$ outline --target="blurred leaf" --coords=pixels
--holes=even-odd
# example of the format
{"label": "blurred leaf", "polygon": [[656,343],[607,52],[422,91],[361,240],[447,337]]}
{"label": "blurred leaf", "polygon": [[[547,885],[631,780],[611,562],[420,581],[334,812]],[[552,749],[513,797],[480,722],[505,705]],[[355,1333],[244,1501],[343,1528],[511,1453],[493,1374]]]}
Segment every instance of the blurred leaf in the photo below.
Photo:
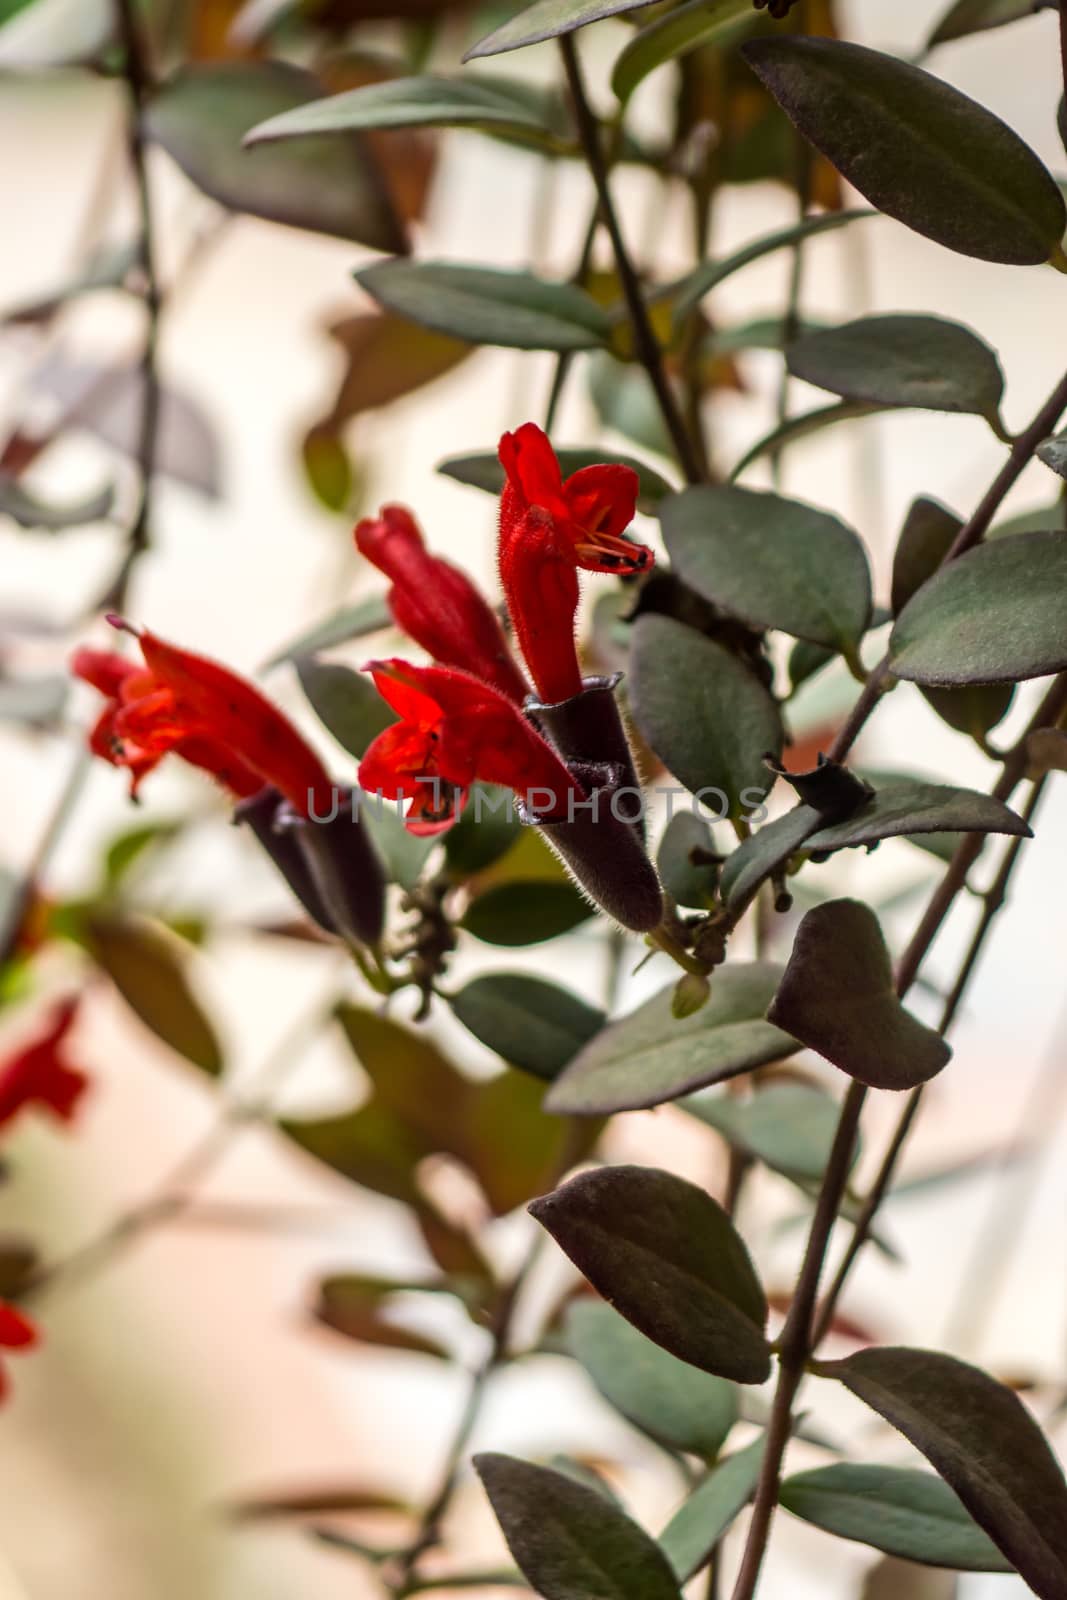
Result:
{"label": "blurred leaf", "polygon": [[525,973],[486,973],[468,982],[450,1001],[454,1013],[476,1038],[512,1065],[549,1082],[559,1076],[580,1048],[602,1028],[605,1014],[562,987]]}
{"label": "blurred leaf", "polygon": [[792,697],[801,686],[836,658],[838,652],[830,647],[815,644],[799,639],[790,651],[788,667]]}
{"label": "blurred leaf", "polygon": [[910,506],[900,533],[894,555],[892,582],[892,608],[894,615],[898,614],[918,590],[939,568],[963,526],[962,520],[953,512],[932,498],[920,495]]}
{"label": "blurred leaf", "polygon": [[834,516],[780,495],[721,486],[691,488],[666,500],[660,510],[663,535],[675,571],[696,593],[756,628],[775,628],[816,643],[853,653],[868,623],[871,608],[870,575],[865,550],[854,532]]}
{"label": "blurred leaf", "polygon": [[[675,777],[699,799],[702,791],[713,791],[718,813],[738,818],[763,799],[774,781],[763,762],[764,754],[780,755],[783,739],[779,713],[768,690],[740,660],[721,645],[672,618],[648,613],[639,617],[634,626],[631,656],[630,711],[638,730]],[[684,697],[678,692],[683,684],[688,689]]]}
{"label": "blurred leaf", "polygon": [[79,502],[58,506],[46,503],[22,488],[19,482],[6,473],[0,472],[0,516],[9,516],[22,528],[56,532],[100,521],[108,516],[114,503],[114,490],[110,486]]}
{"label": "blurred leaf", "polygon": [[345,510],[351,502],[356,481],[350,458],[343,441],[336,432],[321,426],[316,426],[307,431],[302,444],[302,456],[305,473],[313,493],[327,510],[338,512]]}
{"label": "blurred leaf", "polygon": [[503,1455],[483,1453],[473,1459],[512,1554],[528,1581],[545,1600],[681,1600],[668,1563],[654,1541],[616,1505],[597,1491],[564,1474]]}
{"label": "blurred leaf", "polygon": [[713,904],[718,880],[719,867],[714,859],[716,855],[713,833],[707,822],[693,811],[682,811],[672,816],[662,836],[656,858],[659,875],[664,888],[678,905],[695,909],[706,909]]}
{"label": "blurred leaf", "polygon": [[953,1490],[939,1478],[925,1472],[882,1466],[841,1463],[791,1476],[781,1486],[780,1503],[794,1515],[838,1537],[868,1544],[890,1555],[925,1564],[964,1571],[1011,1572],[1015,1570],[973,1520]]}
{"label": "blurred leaf", "polygon": [[952,689],[925,688],[920,692],[941,719],[952,728],[973,738],[981,745],[990,731],[1003,720],[1011,706],[1015,693],[1014,683],[988,685],[975,685]]}
{"label": "blurred leaf", "polygon": [[860,1600],[958,1600],[959,1583],[955,1574],[887,1557],[870,1569],[862,1588]]}
{"label": "blurred leaf", "polygon": [[[81,295],[102,289],[117,289],[125,286],[128,276],[139,260],[139,250],[136,243],[127,242],[122,244],[106,246],[91,253],[82,268],[71,278],[60,282],[54,289],[35,292],[30,299],[16,303],[10,310],[0,313],[0,323],[11,325],[48,323],[60,309]],[[39,4],[41,0],[27,0]]]}
{"label": "blurred leaf", "polygon": [[[430,1337],[387,1320],[382,1314],[383,1301],[388,1304],[388,1297],[376,1283],[368,1284],[356,1275],[341,1275],[322,1280],[318,1286],[318,1296],[314,1310],[317,1320],[338,1333],[362,1343],[411,1351],[451,1361],[450,1349]],[[417,1289],[422,1285],[401,1283],[395,1286],[398,1290]]]}
{"label": "blurred leaf", "polygon": [[1058,532],[1021,534],[973,548],[936,573],[905,606],[894,627],[889,644],[889,666],[895,675],[933,688],[1005,682],[1046,675],[1067,666],[1067,540]]}
{"label": "blurred leaf", "polygon": [[1059,771],[1067,771],[1067,732],[1056,728],[1040,728],[1029,733],[1026,742],[1026,751],[1031,770],[1042,772]]}
{"label": "blurred leaf", "polygon": [[168,152],[194,184],[225,207],[273,221],[338,237],[394,253],[406,249],[405,237],[381,175],[366,145],[356,135],[326,135],[291,145],[244,150],[241,141],[250,128],[279,113],[316,98],[321,87],[312,75],[281,61],[233,62],[186,67],[154,96],[147,109],[146,129]]}
{"label": "blurred leaf", "polygon": [[645,369],[632,361],[624,361],[605,351],[596,351],[586,361],[586,371],[588,393],[597,417],[604,428],[613,430],[641,448],[669,459],[673,457],[673,449],[654,390]]}
{"label": "blurred leaf", "polygon": [[748,1446],[721,1460],[690,1493],[659,1536],[659,1541],[680,1583],[685,1583],[706,1565],[720,1540],[755,1492],[766,1448],[766,1436],[761,1436]]}
{"label": "blurred leaf", "polygon": [[892,408],[855,401],[843,401],[789,417],[753,444],[731,469],[728,481],[733,484],[755,461],[769,454],[781,452],[788,446],[844,422],[866,418]]}
{"label": "blurred leaf", "polygon": [[467,1162],[478,1179],[495,1215],[504,1216],[554,1182],[565,1156],[577,1162],[594,1147],[601,1128],[594,1121],[582,1130],[582,1139],[576,1142],[571,1126],[565,1120],[545,1114],[543,1107],[543,1084],[525,1073],[507,1070],[479,1086],[469,1109]]}
{"label": "blurred leaf", "polygon": [[187,954],[181,943],[159,924],[140,917],[98,914],[92,913],[87,921],[88,949],[139,1019],[163,1042],[207,1074],[217,1077],[223,1072],[223,1054],[214,1029],[189,985]]}
{"label": "blurred leaf", "polygon": [[115,890],[134,866],[156,845],[173,841],[182,832],[184,825],[181,821],[169,820],[142,824],[126,830],[113,839],[106,850],[103,862],[103,882],[106,892]]}
{"label": "blurred leaf", "polygon": [[468,343],[423,327],[389,312],[376,311],[347,318],[330,326],[329,332],[344,354],[346,369],[325,426],[338,428],[363,413],[383,408],[445,375],[473,352]]}
{"label": "blurred leaf", "polygon": [[380,306],[417,324],[474,344],[560,352],[605,346],[610,334],[609,316],[581,289],[569,283],[548,281],[524,272],[446,262],[393,260],[376,263],[355,273],[356,281]]}
{"label": "blurred leaf", "polygon": [[397,720],[396,715],[378,693],[370,676],[337,663],[323,661],[311,656],[300,655],[295,662],[301,687],[316,715],[334,738],[349,754],[360,760],[374,738]]}
{"label": "blurred leaf", "polygon": [[376,1488],[359,1485],[331,1485],[306,1489],[284,1490],[235,1500],[227,1508],[229,1515],[240,1521],[271,1520],[293,1516],[299,1517],[364,1511],[405,1513],[413,1510],[406,1503]]}
{"label": "blurred leaf", "polygon": [[724,1096],[694,1096],[681,1101],[681,1108],[721,1133],[731,1144],[792,1179],[821,1180],[838,1126],[840,1110],[838,1103],[822,1090],[800,1084],[782,1083],[760,1088],[750,1100],[739,1100]]}
{"label": "blurred leaf", "polygon": [[746,59],[798,129],[878,210],[950,249],[976,258],[1013,264],[1043,264],[1059,246],[1067,221],[1067,210],[1055,182],[1033,151],[1001,119],[951,86],[919,68],[863,46],[838,40],[779,36],[749,42],[742,49]]}
{"label": "blurred leaf", "polygon": [[391,626],[392,620],[384,594],[377,594],[343,607],[329,615],[293,640],[266,662],[261,670],[265,671],[290,660],[308,656]]}
{"label": "blurred leaf", "polygon": [[593,1286],[645,1335],[683,1361],[705,1371],[743,1383],[762,1383],[770,1375],[770,1351],[763,1334],[767,1313],[766,1301],[745,1246],[726,1213],[703,1190],[662,1170],[633,1166],[616,1166],[585,1172],[528,1207]]}
{"label": "blurred leaf", "polygon": [[416,1209],[415,1217],[427,1249],[435,1263],[456,1287],[460,1284],[475,1293],[476,1304],[494,1284],[494,1272],[471,1233],[448,1217],[429,1200],[424,1200]]}
{"label": "blurred leaf", "polygon": [[279,1129],[302,1149],[344,1177],[370,1190],[410,1204],[418,1198],[415,1170],[424,1153],[423,1145],[398,1117],[373,1100],[354,1111],[323,1119],[285,1119],[279,1122]]}
{"label": "blurred leaf", "polygon": [[660,66],[693,50],[713,44],[722,46],[743,35],[755,21],[751,0],[689,0],[684,4],[644,25],[618,56],[612,74],[612,89],[623,105],[644,79]]}
{"label": "blurred leaf", "polygon": [[938,45],[1006,24],[1034,14],[1036,0],[955,0],[932,31],[926,43],[927,51]]}
{"label": "blurred leaf", "polygon": [[987,541],[993,541],[1023,533],[1056,529],[1067,530],[1067,497],[1059,494],[1051,503],[1009,517],[994,525],[986,537]]}
{"label": "blurred leaf", "polygon": [[594,915],[594,908],[569,881],[546,882],[521,880],[496,885],[487,889],[471,902],[460,921],[462,928],[485,942],[499,946],[516,947],[543,942],[571,931]]}
{"label": "blurred leaf", "polygon": [[472,788],[471,799],[459,822],[445,835],[444,846],[449,870],[461,880],[484,871],[506,855],[516,844],[523,827],[518,817],[512,792],[494,785],[474,784]]}
{"label": "blurred leaf", "polygon": [[0,14],[0,69],[37,69],[80,64],[94,61],[110,42],[115,30],[115,15],[109,0],[6,0]]}
{"label": "blurred leaf", "polygon": [[14,1298],[22,1286],[34,1271],[39,1259],[37,1248],[29,1238],[3,1231],[0,1235],[0,1298],[7,1299]]}
{"label": "blurred leaf", "polygon": [[[809,216],[799,222],[761,237],[728,257],[703,263],[677,285],[674,305],[676,322],[681,322],[712,289],[749,264],[782,249],[790,249],[810,238],[824,232],[833,231],[854,221],[877,215],[872,210],[856,209]],[[668,14],[669,18],[679,17],[680,13],[676,11]]]}
{"label": "blurred leaf", "polygon": [[732,1384],[686,1364],[652,1342],[604,1302],[585,1298],[572,1302],[567,1319],[567,1339],[572,1355],[586,1370],[607,1401],[640,1430],[667,1447],[714,1461],[738,1416],[738,1396]]}
{"label": "blurred leaf", "polygon": [[572,32],[604,18],[639,9],[650,0],[534,0],[533,4],[525,7],[475,44],[463,57],[464,61],[500,54]]}
{"label": "blurred leaf", "polygon": [[852,900],[833,900],[806,913],[798,929],[784,976],[766,1016],[852,1077],[874,1088],[908,1090],[936,1075],[947,1064],[952,1051],[942,1038],[906,1011],[895,994],[891,961],[877,917],[865,904]]}
{"label": "blurred leaf", "polygon": [[400,1025],[387,1016],[354,1005],[340,1004],[336,1013],[351,1049],[375,1088],[375,1102],[421,1139],[425,1150],[444,1151],[465,1159],[471,1152],[465,1124],[478,1086],[465,1076],[422,1034]]}
{"label": "blurred leaf", "polygon": [[841,1382],[900,1432],[923,1453],[1034,1592],[1044,1600],[1059,1600],[1067,1590],[1067,1484],[1044,1436],[1017,1396],[989,1375],[950,1356],[923,1350],[885,1347],[857,1352],[845,1360],[821,1365],[820,1372]]}
{"label": "blurred leaf", "polygon": [[698,1012],[682,1020],[671,1016],[673,981],[631,1013],[609,1024],[584,1047],[550,1091],[546,1104],[550,1111],[584,1115],[607,1113],[662,1104],[711,1083],[721,1081],[796,1053],[796,1041],[763,1019],[781,977],[782,968],[766,962],[732,962],[713,973],[711,999]]}
{"label": "blurred leaf", "polygon": [[70,690],[70,679],[65,675],[42,674],[24,678],[6,678],[0,669],[0,722],[11,722],[40,729],[56,726],[62,715]]}
{"label": "blurred leaf", "polygon": [[[641,510],[652,513],[662,498],[675,492],[671,485],[656,471],[633,457],[599,448],[575,448],[563,447],[556,450],[564,478],[587,466],[604,463],[620,463],[635,469],[640,479],[638,505]],[[504,487],[504,472],[495,451],[448,458],[440,463],[437,470],[458,482],[499,495]]]}
{"label": "blurred leaf", "polygon": [[395,805],[361,790],[360,810],[385,866],[388,878],[405,890],[412,890],[418,882],[429,858],[441,840],[436,836],[420,836],[410,833]]}

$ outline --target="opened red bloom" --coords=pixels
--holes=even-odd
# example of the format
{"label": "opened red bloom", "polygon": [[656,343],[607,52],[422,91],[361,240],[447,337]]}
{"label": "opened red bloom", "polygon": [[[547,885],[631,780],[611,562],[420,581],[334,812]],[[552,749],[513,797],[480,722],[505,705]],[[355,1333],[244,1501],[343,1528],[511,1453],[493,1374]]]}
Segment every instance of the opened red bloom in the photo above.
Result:
{"label": "opened red bloom", "polygon": [[[82,649],[73,656],[72,671],[110,698],[89,739],[92,750],[108,761],[131,772],[131,793],[167,753],[174,752],[209,773],[237,798],[246,798],[268,785],[277,788],[304,817],[312,806],[323,812],[330,808],[332,792],[329,774],[316,754],[294,727],[253,685],[214,661],[177,648],[146,630],[137,633],[144,665],[127,661],[116,653]],[[116,618],[115,626],[129,627]]]}
{"label": "opened red bloom", "polygon": [[461,569],[427,551],[423,536],[412,514],[400,505],[383,506],[377,518],[360,520],[354,532],[359,551],[393,581],[387,601],[396,623],[439,663],[469,672],[521,704],[529,689],[512,655],[500,621],[489,604]]}
{"label": "opened red bloom", "polygon": [[581,676],[573,639],[579,594],[577,569],[628,575],[648,569],[654,560],[652,550],[621,537],[634,516],[638,486],[637,472],[622,464],[597,464],[582,468],[563,481],[559,462],[545,432],[531,422],[501,438],[498,455],[507,475],[500,503],[500,572],[508,606],[524,657],[544,702],[557,702],[580,692]]}
{"label": "opened red bloom", "polygon": [[[31,1349],[39,1343],[39,1334],[34,1324],[15,1307],[0,1300],[0,1349],[21,1351]],[[8,1380],[4,1366],[0,1362],[0,1402],[6,1396],[8,1389]]]}
{"label": "opened red bloom", "polygon": [[470,674],[443,667],[417,667],[397,658],[370,664],[377,689],[402,719],[374,739],[358,770],[361,787],[394,800],[411,800],[406,819],[409,830],[419,834],[437,833],[453,825],[462,810],[471,784],[477,779],[513,788],[543,818],[566,815],[569,794],[580,800],[584,792],[558,756],[509,699]]}
{"label": "opened red bloom", "polygon": [[0,1127],[10,1122],[26,1107],[36,1105],[44,1108],[61,1121],[69,1123],[73,1119],[79,1101],[89,1085],[89,1079],[66,1055],[66,1041],[77,1012],[77,997],[71,997],[55,1007],[42,1034],[15,1054],[0,1063]]}

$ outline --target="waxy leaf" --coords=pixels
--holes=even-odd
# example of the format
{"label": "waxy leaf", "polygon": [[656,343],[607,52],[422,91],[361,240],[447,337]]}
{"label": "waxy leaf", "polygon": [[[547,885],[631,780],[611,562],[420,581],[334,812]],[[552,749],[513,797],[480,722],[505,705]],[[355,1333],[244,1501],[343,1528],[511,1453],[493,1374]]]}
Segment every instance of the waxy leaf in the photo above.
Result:
{"label": "waxy leaf", "polygon": [[794,1180],[821,1180],[837,1130],[840,1109],[836,1101],[822,1090],[802,1084],[784,1083],[761,1088],[749,1101],[720,1095],[695,1095],[681,1102],[683,1109],[723,1135],[731,1145],[764,1162],[767,1166]]}
{"label": "waxy leaf", "polygon": [[354,274],[357,282],[381,305],[417,324],[477,345],[562,352],[600,348],[609,342],[611,326],[607,313],[584,291],[572,284],[546,281],[529,273],[445,262],[393,260],[377,263]]}
{"label": "waxy leaf", "polygon": [[558,141],[534,116],[530,100],[505,81],[469,76],[456,79],[427,75],[391,79],[366,85],[296,107],[255,126],[244,140],[247,146],[338,131],[395,129],[417,127],[466,127],[495,131],[553,147]]}
{"label": "waxy leaf", "polygon": [[639,9],[651,0],[534,0],[533,4],[526,7],[476,43],[463,57],[464,61],[500,54],[572,32],[604,18]]}
{"label": "waxy leaf", "polygon": [[700,799],[704,790],[720,816],[742,817],[764,798],[773,780],[763,763],[764,754],[780,755],[783,739],[780,717],[769,691],[737,657],[715,642],[670,617],[646,613],[634,624],[631,657],[630,710],[638,729],[675,777]]}
{"label": "waxy leaf", "polygon": [[1035,13],[1035,0],[955,0],[930,34],[925,48],[931,49],[935,46],[1010,23]]}
{"label": "waxy leaf", "polygon": [[604,1302],[585,1298],[573,1302],[567,1317],[567,1339],[572,1355],[582,1364],[606,1399],[625,1417],[654,1440],[670,1448],[714,1461],[739,1415],[738,1397],[734,1385],[683,1362],[652,1342]]}
{"label": "waxy leaf", "polygon": [[140,1020],[163,1042],[201,1070],[213,1077],[221,1076],[224,1064],[222,1049],[213,1026],[189,984],[187,952],[181,941],[159,924],[138,916],[93,914],[86,926],[90,953]]}
{"label": "waxy leaf", "polygon": [[1055,531],[1015,535],[973,548],[936,573],[906,605],[895,624],[889,643],[890,668],[895,675],[926,686],[945,687],[1018,681],[1053,673],[1067,666],[1067,538]]}
{"label": "waxy leaf", "polygon": [[839,1380],[908,1438],[952,1488],[974,1518],[1041,1600],[1061,1600],[1067,1592],[1067,1484],[1040,1428],[1011,1390],[980,1370],[945,1354],[915,1349],[885,1348],[860,1351],[843,1361],[822,1365],[820,1373]]}
{"label": "waxy leaf", "polygon": [[586,1172],[529,1205],[529,1209],[602,1296],[645,1335],[683,1361],[708,1372],[743,1383],[762,1383],[770,1373],[770,1350],[763,1333],[767,1314],[766,1299],[743,1241],[724,1210],[700,1188],[659,1169],[617,1165]]}
{"label": "waxy leaf", "polygon": [[960,1571],[1006,1572],[1015,1570],[973,1519],[948,1484],[929,1473],[885,1466],[839,1463],[792,1476],[781,1485],[780,1503],[794,1515],[839,1537],[868,1544],[892,1556]]}
{"label": "waxy leaf", "polygon": [[794,500],[730,486],[695,487],[666,500],[661,509],[663,536],[675,570],[682,580],[707,600],[758,628],[775,628],[818,644],[853,651],[870,618],[870,573],[865,553],[856,535],[837,518]]}
{"label": "waxy leaf", "polygon": [[624,103],[649,74],[663,64],[691,51],[712,44],[723,45],[746,33],[756,22],[750,0],[687,0],[684,4],[644,26],[620,53],[612,73],[612,87],[619,100]]}
{"label": "waxy leaf", "polygon": [[295,663],[301,687],[317,717],[337,741],[350,754],[360,760],[374,738],[397,720],[396,714],[381,697],[369,676],[337,663],[325,662],[310,656],[301,656]]}
{"label": "waxy leaf", "polygon": [[748,1446],[721,1461],[691,1493],[675,1513],[658,1538],[679,1583],[685,1583],[706,1565],[719,1541],[754,1494],[766,1449],[766,1438],[764,1434]]}
{"label": "waxy leaf", "polygon": [[897,615],[917,591],[941,565],[963,525],[962,520],[946,507],[928,497],[918,497],[910,506],[899,536],[893,562],[891,599],[893,614]]}
{"label": "waxy leaf", "polygon": [[943,318],[910,314],[865,317],[843,326],[810,334],[787,348],[787,368],[795,377],[847,399],[872,404],[977,414],[986,418],[998,433],[1002,431],[998,413],[1005,381],[995,352],[968,328]]}
{"label": "waxy leaf", "polygon": [[493,885],[470,903],[459,925],[486,943],[506,947],[518,947],[542,942],[569,932],[594,915],[594,908],[568,880],[539,882],[521,880]]}
{"label": "waxy leaf", "polygon": [[501,972],[485,974],[472,980],[450,999],[453,1012],[477,1039],[512,1065],[548,1081],[556,1079],[584,1044],[601,1032],[605,1014],[566,989],[530,974]]}
{"label": "waxy leaf", "polygon": [[[753,262],[782,249],[793,248],[810,238],[827,231],[833,231],[856,220],[877,215],[873,210],[854,209],[807,216],[800,222],[762,236],[728,257],[707,261],[697,268],[678,285],[672,298],[676,323],[681,323],[705,295],[735,273]],[[772,348],[780,348],[782,323],[776,323],[777,337],[772,338]],[[759,343],[767,338],[769,324],[760,324]],[[662,18],[664,25],[681,15],[680,9]],[[747,343],[738,348],[748,348]]]}
{"label": "waxy leaf", "polygon": [[710,999],[699,1011],[681,1020],[672,1016],[673,982],[636,1009],[603,1029],[578,1054],[547,1095],[546,1110],[587,1115],[648,1107],[676,1099],[690,1091],[792,1055],[798,1047],[795,1040],[765,1020],[765,1013],[781,976],[781,968],[767,962],[729,963],[712,974]]}
{"label": "waxy leaf", "polygon": [[[638,507],[653,515],[659,502],[677,491],[657,471],[633,457],[595,447],[587,448],[562,447],[556,450],[564,478],[587,466],[605,463],[627,465],[638,473],[639,480]],[[439,464],[437,470],[460,483],[481,489],[495,496],[501,493],[505,482],[503,469],[495,450],[449,458]]]}
{"label": "waxy leaf", "polygon": [[407,247],[403,229],[370,150],[356,134],[327,135],[289,147],[244,150],[241,139],[254,125],[317,97],[322,88],[311,74],[283,62],[224,62],[185,68],[153,97],[146,112],[146,129],[167,151],[196,186],[226,207],[270,220],[358,242],[382,251],[401,252]]}
{"label": "waxy leaf", "polygon": [[497,1453],[481,1453],[473,1459],[515,1561],[530,1584],[546,1600],[681,1600],[670,1566],[656,1543],[610,1498],[572,1476]]}
{"label": "waxy leaf", "polygon": [[879,210],[948,248],[973,257],[1012,264],[1042,264],[1059,248],[1067,217],[1060,190],[1040,160],[1013,130],[980,104],[921,69],[864,46],[826,38],[774,36],[743,45],[744,56],[802,134]]}
{"label": "waxy leaf", "polygon": [[942,1070],[952,1053],[943,1039],[905,1010],[895,994],[890,956],[876,916],[865,904],[851,900],[834,900],[810,910],[800,923],[786,972],[766,1015],[855,1079],[879,1089],[909,1090]]}

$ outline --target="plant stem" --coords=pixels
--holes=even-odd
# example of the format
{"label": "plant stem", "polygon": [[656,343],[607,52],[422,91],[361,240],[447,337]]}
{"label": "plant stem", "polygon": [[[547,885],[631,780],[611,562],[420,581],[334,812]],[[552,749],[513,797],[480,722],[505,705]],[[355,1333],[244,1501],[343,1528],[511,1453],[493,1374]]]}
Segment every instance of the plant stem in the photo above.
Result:
{"label": "plant stem", "polygon": [[637,355],[648,374],[679,462],[689,483],[701,482],[700,465],[666,374],[661,348],[651,325],[640,282],[623,237],[611,193],[600,126],[588,100],[573,36],[567,33],[558,39],[580,142],[597,192],[601,219],[611,239],[620,281],[630,318]]}

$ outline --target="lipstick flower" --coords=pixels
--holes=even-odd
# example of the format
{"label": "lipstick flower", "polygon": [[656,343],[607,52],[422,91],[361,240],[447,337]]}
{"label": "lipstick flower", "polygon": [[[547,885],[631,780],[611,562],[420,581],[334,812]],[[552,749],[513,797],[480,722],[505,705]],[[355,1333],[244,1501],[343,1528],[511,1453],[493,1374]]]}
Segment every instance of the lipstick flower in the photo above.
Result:
{"label": "lipstick flower", "polygon": [[648,570],[654,559],[651,549],[621,537],[634,516],[638,486],[637,472],[621,463],[585,466],[563,481],[559,463],[545,432],[530,422],[501,438],[498,452],[506,477],[500,503],[499,565],[502,583],[518,641],[543,702],[555,704],[580,693],[582,686],[574,639],[579,590],[577,569],[626,575]]}
{"label": "lipstick flower", "polygon": [[580,802],[585,792],[555,752],[506,696],[470,674],[445,667],[417,667],[396,658],[369,664],[377,689],[401,719],[373,740],[360,765],[359,780],[364,789],[391,799],[411,801],[405,822],[412,833],[427,835],[444,831],[459,818],[472,783],[477,779],[513,788],[537,815],[564,817],[568,810],[568,796]]}
{"label": "lipstick flower", "polygon": [[[39,1342],[39,1335],[35,1325],[15,1307],[0,1300],[0,1350],[14,1350],[19,1351],[33,1349]],[[8,1381],[4,1367],[0,1363],[0,1402],[4,1399],[8,1390]]]}
{"label": "lipstick flower", "polygon": [[55,1007],[46,1027],[39,1037],[0,1064],[0,1128],[9,1123],[26,1107],[37,1104],[62,1122],[72,1122],[79,1101],[90,1084],[86,1074],[73,1065],[65,1053],[66,1041],[76,1015],[78,1000],[75,995]]}
{"label": "lipstick flower", "polygon": [[400,505],[385,505],[376,518],[359,521],[354,532],[357,549],[392,581],[387,601],[396,624],[440,664],[473,674],[521,705],[528,691],[526,682],[513,657],[499,619],[483,596],[459,568],[427,551],[422,533],[411,513]]}

